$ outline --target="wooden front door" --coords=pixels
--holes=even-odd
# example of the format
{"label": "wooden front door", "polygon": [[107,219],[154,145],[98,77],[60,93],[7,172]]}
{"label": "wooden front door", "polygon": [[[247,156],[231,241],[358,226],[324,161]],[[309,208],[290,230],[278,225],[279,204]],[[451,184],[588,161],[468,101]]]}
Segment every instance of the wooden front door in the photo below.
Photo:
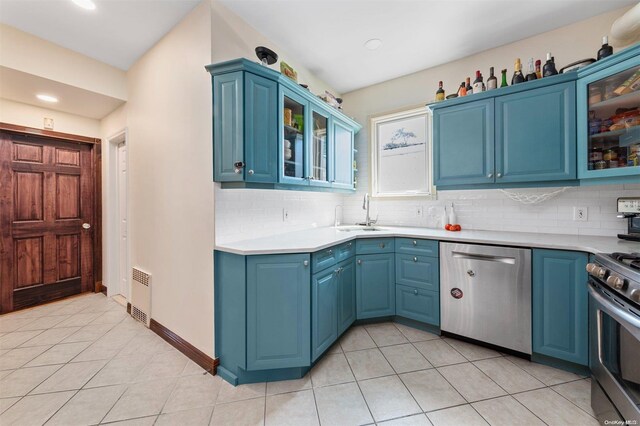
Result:
{"label": "wooden front door", "polygon": [[0,314],[29,306],[94,289],[93,243],[94,233],[94,169],[92,157],[93,145],[69,142],[38,136],[0,131]]}

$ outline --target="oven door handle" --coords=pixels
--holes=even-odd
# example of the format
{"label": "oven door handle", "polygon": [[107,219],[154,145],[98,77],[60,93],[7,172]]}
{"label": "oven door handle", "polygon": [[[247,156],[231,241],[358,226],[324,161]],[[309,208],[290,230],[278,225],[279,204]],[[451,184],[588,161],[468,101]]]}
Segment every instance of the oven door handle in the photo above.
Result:
{"label": "oven door handle", "polygon": [[604,297],[591,286],[588,288],[590,296],[600,305],[601,309],[602,310],[622,325],[632,334],[638,339],[640,340],[640,318],[636,317],[632,314],[626,311],[624,308],[617,305],[613,302]]}

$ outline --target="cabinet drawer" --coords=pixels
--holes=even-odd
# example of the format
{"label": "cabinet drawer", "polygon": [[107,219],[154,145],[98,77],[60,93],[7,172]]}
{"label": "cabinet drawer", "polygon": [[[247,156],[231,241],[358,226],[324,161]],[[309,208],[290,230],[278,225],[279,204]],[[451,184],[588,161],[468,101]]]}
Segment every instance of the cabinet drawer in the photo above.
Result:
{"label": "cabinet drawer", "polygon": [[437,326],[440,324],[439,301],[439,293],[408,286],[400,285],[396,285],[396,315]]}
{"label": "cabinet drawer", "polygon": [[312,269],[312,273],[316,273],[334,265],[337,263],[337,247],[330,247],[325,249],[312,253],[311,257]]}
{"label": "cabinet drawer", "polygon": [[431,257],[411,255],[407,254],[395,254],[396,272],[396,284],[408,285],[421,288],[427,290],[439,292],[439,259]]}
{"label": "cabinet drawer", "polygon": [[395,238],[395,249],[396,253],[402,253],[434,257],[438,257],[438,240],[430,240],[406,238]]}
{"label": "cabinet drawer", "polygon": [[394,238],[368,238],[366,239],[360,239],[356,240],[356,254],[360,255],[363,254],[369,254],[390,253],[394,252]]}
{"label": "cabinet drawer", "polygon": [[340,262],[349,258],[355,256],[356,250],[356,245],[355,241],[350,241],[340,245],[336,247],[337,257],[337,261]]}

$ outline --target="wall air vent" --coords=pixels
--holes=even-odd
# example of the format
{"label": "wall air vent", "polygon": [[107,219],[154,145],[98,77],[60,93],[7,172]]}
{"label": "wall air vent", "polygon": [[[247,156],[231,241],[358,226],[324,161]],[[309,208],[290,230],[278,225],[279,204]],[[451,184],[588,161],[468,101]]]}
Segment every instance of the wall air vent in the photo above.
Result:
{"label": "wall air vent", "polygon": [[151,275],[137,268],[132,268],[131,314],[133,318],[143,323],[148,327],[150,326],[151,284]]}

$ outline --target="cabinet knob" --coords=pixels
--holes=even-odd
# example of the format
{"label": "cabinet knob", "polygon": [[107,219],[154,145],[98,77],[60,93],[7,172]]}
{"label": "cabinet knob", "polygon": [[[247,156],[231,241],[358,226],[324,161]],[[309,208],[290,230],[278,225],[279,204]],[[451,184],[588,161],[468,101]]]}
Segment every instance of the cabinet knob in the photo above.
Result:
{"label": "cabinet knob", "polygon": [[474,271],[470,269],[470,270],[467,271],[467,274],[471,277],[475,276],[475,272]]}
{"label": "cabinet knob", "polygon": [[380,243],[379,246],[381,248],[385,248],[385,243]]}
{"label": "cabinet knob", "polygon": [[418,290],[416,289],[414,289],[414,295],[418,295]]}
{"label": "cabinet knob", "polygon": [[362,264],[362,260],[360,259],[358,259],[357,262],[358,265],[361,265]]}
{"label": "cabinet knob", "polygon": [[416,246],[417,245],[417,241],[415,240],[413,240],[413,245]]}
{"label": "cabinet knob", "polygon": [[334,250],[331,249],[327,250],[328,255],[329,254],[332,254],[334,252],[332,251]]}
{"label": "cabinet knob", "polygon": [[488,178],[492,178],[493,177],[493,173],[489,173],[487,176]]}
{"label": "cabinet knob", "polygon": [[502,174],[501,173],[497,173],[496,177],[497,175],[497,178],[501,178],[502,176]]}
{"label": "cabinet knob", "polygon": [[347,247],[352,247],[352,243],[351,242],[347,244]]}
{"label": "cabinet knob", "polygon": [[310,263],[306,260],[305,261],[304,259],[303,264],[306,268],[309,264]]}
{"label": "cabinet knob", "polygon": [[341,268],[336,269],[334,270],[334,274],[339,275],[340,271]]}
{"label": "cabinet knob", "polygon": [[248,169],[248,174],[251,175],[255,174],[254,173],[254,170],[250,169],[249,171]]}
{"label": "cabinet knob", "polygon": [[413,257],[413,261],[416,262],[418,261],[418,258],[417,257]]}

